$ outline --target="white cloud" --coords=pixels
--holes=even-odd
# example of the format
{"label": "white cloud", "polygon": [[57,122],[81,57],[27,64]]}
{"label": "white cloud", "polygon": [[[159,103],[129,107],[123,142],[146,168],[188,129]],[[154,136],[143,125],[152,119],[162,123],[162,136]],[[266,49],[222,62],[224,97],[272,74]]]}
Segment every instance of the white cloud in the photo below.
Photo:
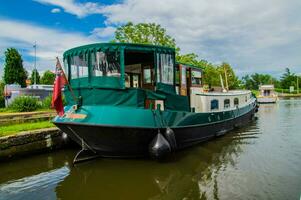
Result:
{"label": "white cloud", "polygon": [[101,6],[97,3],[88,2],[84,3],[80,3],[75,1],[76,0],[33,0],[35,1],[43,4],[50,5],[54,5],[62,8],[65,12],[75,15],[80,18],[84,17],[88,15],[95,14],[101,14],[102,12],[102,6]]}
{"label": "white cloud", "polygon": [[270,0],[264,1],[258,0],[248,1],[232,0],[224,1],[214,0],[208,1],[192,0],[188,2],[181,0],[127,0],[120,3],[107,6],[102,10],[107,19],[106,24],[111,25],[124,23],[130,21],[137,23],[142,22],[155,22],[160,24],[167,29],[168,33],[174,37],[181,48],[183,53],[196,52],[199,56],[212,62],[225,61],[229,62],[241,72],[258,71],[275,73],[281,71],[287,66],[297,71],[301,71],[301,57],[298,55],[301,50],[301,15],[298,9],[301,5],[299,0],[282,1],[278,0]]}
{"label": "white cloud", "polygon": [[284,69],[284,67],[289,67],[297,73],[301,71],[301,59],[300,55],[301,49],[301,16],[300,12],[301,0],[254,0],[250,1],[232,0],[223,1],[217,0],[192,0],[188,1],[180,0],[122,0],[117,3],[110,5],[102,5],[98,3],[91,2],[87,2],[82,3],[77,0],[34,0],[40,3],[59,7],[66,12],[81,18],[93,14],[105,15],[106,19],[105,23],[107,27],[94,29],[89,39],[94,40],[99,37],[110,38],[114,30],[114,26],[122,24],[131,21],[136,23],[143,22],[156,22],[166,28],[169,34],[176,39],[177,43],[181,48],[183,53],[195,52],[202,58],[215,63],[221,61],[225,61],[231,63],[242,75],[246,72],[270,72],[275,74]]}
{"label": "white cloud", "polygon": [[[0,49],[1,57],[0,61],[4,59],[2,56],[6,48],[10,47],[14,47],[18,49],[22,55],[24,60],[24,56],[34,56],[34,52],[33,45],[36,40],[37,46],[37,52],[38,70],[44,71],[46,69],[53,69],[55,64],[55,57],[57,56],[61,57],[64,51],[70,48],[77,46],[95,42],[96,41],[92,38],[79,33],[71,33],[53,29],[51,29],[19,21],[6,20],[0,19],[0,27],[4,27],[0,33]],[[24,65],[29,71],[33,64],[25,60]]]}
{"label": "white cloud", "polygon": [[98,14],[103,15],[107,18],[105,24],[109,27],[103,28],[95,28],[92,33],[93,37],[101,36],[103,37],[110,36],[113,32],[115,26],[131,21],[136,23],[143,22],[155,22],[160,24],[167,29],[168,33],[175,38],[183,53],[195,52],[202,58],[206,59],[212,62],[226,61],[233,65],[241,72],[256,71],[280,71],[287,66],[297,71],[301,71],[301,57],[298,55],[301,50],[301,15],[299,9],[301,6],[301,0],[255,0],[251,1],[231,0],[224,1],[216,0],[207,1],[205,0],[192,0],[188,1],[180,0],[124,0],[111,5],[101,5],[97,3],[87,2],[83,3],[73,0],[35,0],[41,3],[58,6],[62,8],[66,12],[77,16],[81,18],[91,14]]}
{"label": "white cloud", "polygon": [[113,39],[113,38],[116,28],[111,26],[107,26],[109,27],[98,28],[94,28],[92,32],[91,31],[92,37],[99,38],[104,38]]}
{"label": "white cloud", "polygon": [[60,13],[62,11],[58,8],[55,8],[51,10],[51,13]]}

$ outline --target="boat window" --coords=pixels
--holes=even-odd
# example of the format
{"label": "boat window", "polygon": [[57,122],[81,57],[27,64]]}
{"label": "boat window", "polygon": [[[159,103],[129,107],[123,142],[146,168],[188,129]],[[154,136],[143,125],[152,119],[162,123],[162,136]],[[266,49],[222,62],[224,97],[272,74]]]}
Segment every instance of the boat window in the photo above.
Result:
{"label": "boat window", "polygon": [[120,54],[118,51],[114,52],[108,51],[104,52],[100,51],[98,52],[93,52],[91,55],[91,60],[92,72],[93,76],[113,76],[120,77]]}
{"label": "boat window", "polygon": [[64,58],[63,62],[64,64],[64,70],[63,68],[66,78],[69,79],[69,75],[68,77],[69,73],[68,68],[68,63],[67,58]]}
{"label": "boat window", "polygon": [[249,101],[248,100],[248,96],[245,96],[245,102]]}
{"label": "boat window", "polygon": [[146,84],[148,83],[152,83],[151,76],[151,69],[149,68],[144,68],[143,73],[144,77],[143,75],[143,83]]}
{"label": "boat window", "polygon": [[192,70],[192,74],[191,77],[192,75],[191,79],[192,85],[201,85],[201,81],[202,75],[201,71],[197,70]]}
{"label": "boat window", "polygon": [[239,100],[240,99],[236,98],[234,100],[234,106],[238,106],[239,104]]}
{"label": "boat window", "polygon": [[180,74],[179,67],[177,67],[176,71],[176,75],[175,80],[177,85],[181,84],[180,83]]}
{"label": "boat window", "polygon": [[270,90],[264,90],[264,96],[270,96]]}
{"label": "boat window", "polygon": [[174,63],[172,55],[168,54],[161,54],[157,53],[157,78],[158,82],[162,82],[163,83],[172,85],[174,80]]}
{"label": "boat window", "polygon": [[83,54],[79,54],[81,55],[71,57],[71,78],[74,79],[85,77],[88,77],[88,62],[87,55]]}
{"label": "boat window", "polygon": [[217,99],[213,99],[215,100],[211,100],[211,110],[214,110],[219,109],[219,105],[217,104],[219,104]]}
{"label": "boat window", "polygon": [[224,108],[229,108],[230,106],[230,99],[225,99],[224,102]]}
{"label": "boat window", "polygon": [[187,79],[186,74],[186,67],[184,66],[182,66],[181,71],[181,76],[182,74],[181,79],[181,85],[186,85],[186,77]]}

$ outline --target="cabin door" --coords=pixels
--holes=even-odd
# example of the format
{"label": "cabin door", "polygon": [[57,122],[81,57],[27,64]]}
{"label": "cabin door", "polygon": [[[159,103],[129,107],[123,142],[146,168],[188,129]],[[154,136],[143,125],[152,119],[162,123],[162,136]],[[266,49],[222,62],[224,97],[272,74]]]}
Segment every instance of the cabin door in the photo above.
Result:
{"label": "cabin door", "polygon": [[180,79],[180,95],[185,96],[187,96],[187,81],[186,68],[187,70],[186,66],[182,65],[179,65]]}
{"label": "cabin door", "polygon": [[[154,73],[153,66],[150,64],[143,64],[142,67],[142,88],[150,90],[154,90]],[[145,108],[150,109],[155,109],[155,100],[146,99],[145,102]]]}
{"label": "cabin door", "polygon": [[150,64],[143,64],[142,67],[142,88],[152,90],[154,90],[154,73],[153,66]]}
{"label": "cabin door", "polygon": [[187,92],[187,95],[190,96],[191,81],[191,68],[187,68],[186,73],[186,81],[187,85],[186,83],[187,87],[187,91],[186,89]]}

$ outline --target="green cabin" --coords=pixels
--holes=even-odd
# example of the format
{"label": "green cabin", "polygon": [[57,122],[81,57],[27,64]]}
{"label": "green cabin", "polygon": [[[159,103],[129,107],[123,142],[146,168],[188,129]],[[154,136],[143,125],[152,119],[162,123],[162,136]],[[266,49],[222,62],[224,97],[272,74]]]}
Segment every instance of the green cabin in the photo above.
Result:
{"label": "green cabin", "polygon": [[[80,105],[105,105],[131,107],[150,109],[172,110],[179,111],[191,111],[189,95],[190,87],[194,86],[201,87],[201,70],[190,66],[175,63],[175,49],[161,46],[137,44],[115,43],[98,43],[77,47],[69,50],[64,53],[64,70],[67,77],[78,100],[75,103],[69,90],[65,89],[65,93],[66,99],[69,105],[79,104]],[[198,73],[198,77],[193,75]]]}

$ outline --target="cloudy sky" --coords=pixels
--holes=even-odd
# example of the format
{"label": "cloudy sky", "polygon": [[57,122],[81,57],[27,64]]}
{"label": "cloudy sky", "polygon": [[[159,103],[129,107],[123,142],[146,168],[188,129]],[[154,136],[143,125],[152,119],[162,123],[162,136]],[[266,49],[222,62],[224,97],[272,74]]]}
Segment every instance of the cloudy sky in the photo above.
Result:
{"label": "cloudy sky", "polygon": [[137,23],[142,22],[153,22],[161,24],[176,41],[183,54],[193,52],[199,55],[199,59],[205,59],[212,63],[229,62],[240,76],[250,73],[269,73],[277,77],[283,73],[285,67],[289,67],[293,72],[301,74],[301,0],[252,0],[248,1],[236,0],[116,0],[98,0],[10,0],[1,2],[0,7],[0,74],[3,74],[4,52],[7,47],[16,47],[23,56],[24,65],[30,72],[33,68],[34,52],[33,45],[36,40],[37,46],[37,65],[40,72],[50,69],[54,69],[55,57],[60,56],[65,50],[79,45],[97,42],[105,42],[112,39],[116,27],[130,21]]}

